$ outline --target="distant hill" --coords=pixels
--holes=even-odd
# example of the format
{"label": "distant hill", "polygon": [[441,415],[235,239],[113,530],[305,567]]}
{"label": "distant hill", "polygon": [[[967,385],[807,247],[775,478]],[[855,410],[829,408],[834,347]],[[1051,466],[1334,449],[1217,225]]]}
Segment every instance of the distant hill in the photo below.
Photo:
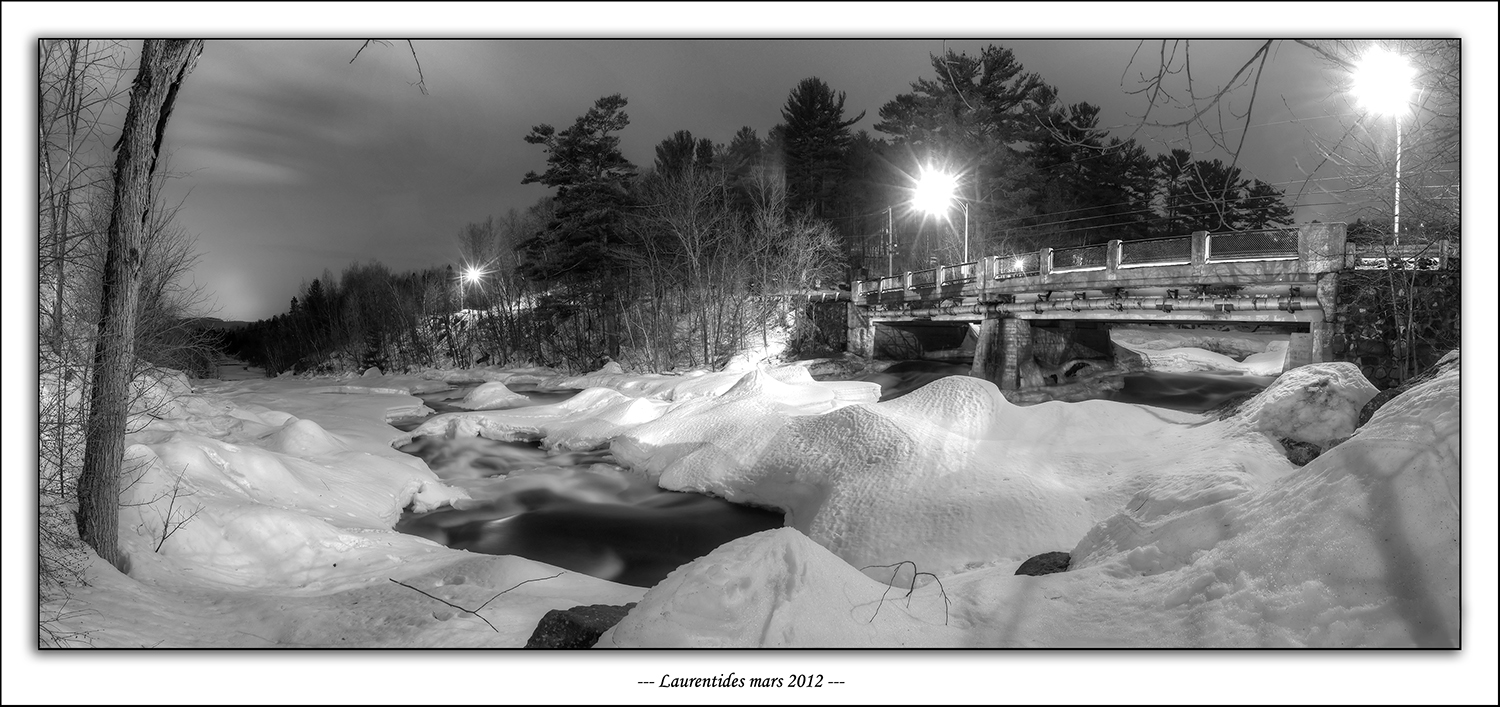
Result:
{"label": "distant hill", "polygon": [[250,322],[232,320],[228,321],[212,317],[187,318],[185,322],[189,324],[203,329],[227,331],[231,331],[243,329],[250,326]]}

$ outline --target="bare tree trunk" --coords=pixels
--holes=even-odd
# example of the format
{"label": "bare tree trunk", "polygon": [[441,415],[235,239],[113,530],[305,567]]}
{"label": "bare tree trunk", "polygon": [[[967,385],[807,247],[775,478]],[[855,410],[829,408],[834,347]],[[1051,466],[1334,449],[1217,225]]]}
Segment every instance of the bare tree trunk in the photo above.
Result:
{"label": "bare tree trunk", "polygon": [[167,120],[183,80],[193,68],[204,44],[202,40],[146,40],[142,49],[139,68],[117,152],[113,206],[111,214],[91,395],[84,463],[79,483],[79,508],[77,518],[80,537],[104,559],[119,568],[126,567],[118,544],[119,476],[123,456],[129,385],[133,369],[134,344],[145,229],[151,191],[151,176],[155,169]]}

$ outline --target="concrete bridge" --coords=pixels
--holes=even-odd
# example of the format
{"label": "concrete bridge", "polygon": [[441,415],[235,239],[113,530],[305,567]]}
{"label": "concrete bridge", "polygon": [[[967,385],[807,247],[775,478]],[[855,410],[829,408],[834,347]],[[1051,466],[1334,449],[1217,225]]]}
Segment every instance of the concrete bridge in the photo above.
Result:
{"label": "concrete bridge", "polygon": [[914,351],[954,348],[973,324],[979,325],[972,372],[1010,391],[1064,383],[1077,371],[1113,366],[1109,327],[1122,324],[1219,325],[1223,328],[1279,332],[1290,336],[1286,367],[1333,359],[1331,320],[1336,309],[1338,273],[1346,268],[1345,223],[1314,223],[1295,228],[1222,233],[1199,232],[1183,236],[1041,250],[1017,255],[998,256],[856,282],[850,292],[848,350],[867,356],[904,357]]}

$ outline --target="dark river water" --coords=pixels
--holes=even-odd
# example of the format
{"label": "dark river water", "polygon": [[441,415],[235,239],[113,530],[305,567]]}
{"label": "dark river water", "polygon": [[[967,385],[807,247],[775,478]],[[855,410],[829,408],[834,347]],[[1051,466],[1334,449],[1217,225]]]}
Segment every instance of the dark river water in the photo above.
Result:
{"label": "dark river water", "polygon": [[[667,491],[617,464],[607,450],[550,454],[535,444],[471,438],[420,437],[400,450],[422,458],[444,482],[467,489],[473,499],[433,512],[403,515],[395,529],[463,550],[496,555],[515,555],[629,585],[651,587],[677,568],[735,538],[784,525],[781,512],[743,506],[707,496]],[[1211,410],[1253,395],[1275,378],[1205,373],[1185,374],[1145,373],[1126,377],[1122,388],[1112,393],[1110,399],[1195,412]],[[868,379],[882,384],[882,400],[893,399],[944,376],[966,373],[969,366],[923,361],[901,362]],[[462,399],[473,386],[464,386],[420,397],[437,412],[464,412],[450,404]],[[529,389],[518,386],[511,389],[528,397],[532,406],[564,401],[579,391]],[[421,420],[395,422],[403,430],[415,429]]]}
{"label": "dark river water", "polygon": [[[696,494],[667,491],[616,464],[607,451],[549,454],[536,444],[472,438],[421,437],[400,449],[423,459],[447,483],[467,489],[474,499],[432,512],[403,515],[395,529],[460,549],[487,554],[520,556],[621,583],[644,587],[654,586],[671,571],[733,539],[783,525],[784,514]],[[511,389],[538,404],[560,403],[578,390],[529,390],[519,386]],[[421,397],[438,412],[463,412],[444,403],[460,400],[472,386]],[[410,431],[421,421],[407,421],[396,425]]]}

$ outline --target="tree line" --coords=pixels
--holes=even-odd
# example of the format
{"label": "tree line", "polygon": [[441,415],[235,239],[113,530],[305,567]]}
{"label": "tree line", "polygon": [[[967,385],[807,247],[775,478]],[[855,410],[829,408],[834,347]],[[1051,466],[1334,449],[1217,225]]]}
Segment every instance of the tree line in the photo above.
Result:
{"label": "tree line", "polygon": [[[1009,49],[989,46],[977,56],[952,51],[932,58],[933,73],[879,109],[878,138],[854,129],[865,114],[846,115],[845,95],[815,76],[802,80],[787,94],[779,122],[762,137],[748,125],[723,144],[679,130],[656,145],[654,163],[642,169],[624,157],[619,143],[630,122],[624,95],[602,96],[569,126],[537,125],[523,138],[546,153],[546,170],[524,174],[521,182],[544,184],[553,192],[527,209],[463,226],[457,236],[465,268],[393,275],[376,264],[353,265],[337,283],[327,274],[304,288],[287,312],[243,331],[231,343],[242,356],[272,371],[521,361],[588,369],[609,357],[647,370],[721,365],[730,355],[790,325],[795,340],[811,350],[833,338],[817,328],[811,311],[773,297],[792,290],[834,286],[884,270],[888,262],[923,268],[930,258],[958,262],[961,238],[954,221],[936,225],[910,208],[914,177],[931,168],[956,173],[971,223],[971,257],[1018,252],[1040,247],[1288,225],[1292,218],[1279,190],[1216,159],[1198,159],[1183,149],[1154,157],[1134,141],[1111,137],[1098,126],[1098,106],[1060,103],[1056,89],[1022,67]],[[484,273],[473,283],[463,277],[468,266]]]}

